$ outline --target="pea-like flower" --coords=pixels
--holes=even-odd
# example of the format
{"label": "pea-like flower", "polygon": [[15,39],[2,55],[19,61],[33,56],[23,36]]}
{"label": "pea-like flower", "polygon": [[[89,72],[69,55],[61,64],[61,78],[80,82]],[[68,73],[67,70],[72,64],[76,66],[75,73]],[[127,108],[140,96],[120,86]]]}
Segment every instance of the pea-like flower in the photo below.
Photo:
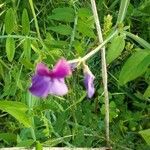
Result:
{"label": "pea-like flower", "polygon": [[60,59],[56,64],[52,70],[49,70],[47,66],[42,63],[37,64],[35,75],[32,78],[32,84],[29,90],[33,95],[40,97],[47,97],[49,93],[50,94],[53,95],[62,96],[68,93],[68,88],[66,84],[65,83],[65,77],[71,74],[71,70],[70,66],[66,60],[64,59]]}
{"label": "pea-like flower", "polygon": [[84,84],[87,91],[87,94],[89,98],[93,98],[92,97],[94,94],[95,93],[94,82],[95,77],[90,70],[88,66],[84,64],[84,71],[83,69],[84,73]]}

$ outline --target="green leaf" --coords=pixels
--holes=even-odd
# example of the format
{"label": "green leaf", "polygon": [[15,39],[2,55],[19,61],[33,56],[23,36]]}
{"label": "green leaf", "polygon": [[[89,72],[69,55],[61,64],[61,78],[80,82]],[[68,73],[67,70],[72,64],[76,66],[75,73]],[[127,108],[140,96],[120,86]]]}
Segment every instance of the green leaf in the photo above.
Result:
{"label": "green leaf", "polygon": [[42,150],[43,149],[42,144],[38,141],[36,141],[36,150]]}
{"label": "green leaf", "polygon": [[8,37],[6,40],[6,49],[7,57],[10,62],[12,62],[13,58],[14,58],[15,50],[15,41],[12,37]]}
{"label": "green leaf", "polygon": [[149,98],[150,96],[150,85],[149,85],[144,93],[143,97],[144,95],[144,98]]}
{"label": "green leaf", "polygon": [[27,35],[29,35],[30,29],[30,24],[27,10],[25,9],[24,8],[22,15],[22,34]]}
{"label": "green leaf", "polygon": [[150,50],[150,43],[149,43],[143,39],[139,37],[138,36],[126,31],[124,31],[125,34],[137,42],[142,46],[144,47],[142,48],[146,48]]}
{"label": "green leaf", "polygon": [[51,19],[59,21],[68,22],[73,22],[74,20],[75,14],[74,13],[74,9],[70,7],[66,7],[62,8],[57,8],[52,11],[54,13],[52,15],[47,18]]}
{"label": "green leaf", "polygon": [[92,38],[95,38],[95,36],[93,28],[90,22],[89,24],[87,19],[85,22],[85,20],[79,19],[78,21],[77,28],[78,32],[82,33],[84,37],[85,36]]}
{"label": "green leaf", "polygon": [[5,17],[5,22],[4,20],[5,24],[5,29],[7,34],[11,34],[13,32],[15,25],[15,17],[14,10],[11,8],[7,10]]}
{"label": "green leaf", "polygon": [[23,46],[24,54],[25,58],[30,61],[31,55],[31,40],[28,38],[26,38],[23,42]]}
{"label": "green leaf", "polygon": [[142,49],[132,54],[132,55],[125,63],[120,73],[119,80],[120,85],[121,85],[125,84],[130,81],[133,80],[141,75],[145,72],[148,67],[150,63],[150,53],[146,50],[142,50]]}
{"label": "green leaf", "polygon": [[91,9],[87,8],[81,8],[79,9],[78,10],[78,16],[81,18],[86,18],[84,17],[88,18],[92,16],[92,12]]}
{"label": "green leaf", "polygon": [[2,140],[8,143],[16,143],[17,139],[17,136],[15,134],[11,133],[0,133],[0,140]]}
{"label": "green leaf", "polygon": [[0,75],[4,80],[4,70],[2,64],[0,62]]}
{"label": "green leaf", "polygon": [[130,3],[130,0],[121,0],[121,2],[118,16],[117,20],[117,24],[122,23],[125,17],[129,3]]}
{"label": "green leaf", "polygon": [[27,116],[26,112],[28,109],[28,107],[24,104],[20,102],[12,101],[1,100],[0,103],[0,109],[5,112],[9,113],[11,115],[15,118],[26,127],[31,127],[31,121],[29,117],[30,116]]}
{"label": "green leaf", "polygon": [[114,60],[120,55],[123,50],[125,46],[125,42],[124,37],[123,35],[118,35],[120,36],[116,36],[111,42],[111,44],[107,52],[107,57],[106,55],[107,62],[108,64],[112,62]]}
{"label": "green leaf", "polygon": [[33,70],[34,66],[30,61],[24,58],[21,58],[20,61],[27,69],[32,70]]}
{"label": "green leaf", "polygon": [[66,25],[61,25],[57,26],[53,27],[53,26],[48,28],[48,29],[60,34],[65,35],[71,35],[72,31],[72,28],[70,26]]}
{"label": "green leaf", "polygon": [[145,129],[147,130],[143,130],[138,133],[141,135],[148,145],[150,145],[150,129]]}
{"label": "green leaf", "polygon": [[95,28],[94,24],[94,20],[91,10],[87,8],[80,8],[78,11],[78,16],[77,27],[77,31],[81,33],[83,35],[81,36],[86,36],[91,38],[95,38],[94,30]]}
{"label": "green leaf", "polygon": [[17,146],[18,147],[31,147],[35,142],[35,140],[31,139],[27,139],[29,140],[24,140],[18,143]]}

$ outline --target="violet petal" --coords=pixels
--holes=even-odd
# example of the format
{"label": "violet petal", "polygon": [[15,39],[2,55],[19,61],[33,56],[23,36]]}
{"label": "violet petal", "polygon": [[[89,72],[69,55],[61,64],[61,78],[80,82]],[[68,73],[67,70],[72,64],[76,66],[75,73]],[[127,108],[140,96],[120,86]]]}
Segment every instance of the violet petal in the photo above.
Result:
{"label": "violet petal", "polygon": [[52,71],[50,71],[50,76],[54,78],[63,78],[71,74],[71,69],[69,63],[64,59],[60,59],[54,67]]}
{"label": "violet petal", "polygon": [[49,94],[55,95],[62,96],[66,94],[67,94],[68,90],[68,89],[63,78],[59,79],[55,79],[55,78],[51,80],[50,83]]}
{"label": "violet petal", "polygon": [[34,95],[40,97],[47,97],[48,93],[49,93],[50,83],[51,78],[43,76],[37,75],[37,74],[33,76],[32,80],[32,84],[30,88],[29,89],[30,92]]}
{"label": "violet petal", "polygon": [[84,84],[86,88],[88,97],[91,98],[92,98],[92,97],[94,94],[95,93],[94,82],[95,77],[89,69],[88,66],[85,66],[84,71]]}

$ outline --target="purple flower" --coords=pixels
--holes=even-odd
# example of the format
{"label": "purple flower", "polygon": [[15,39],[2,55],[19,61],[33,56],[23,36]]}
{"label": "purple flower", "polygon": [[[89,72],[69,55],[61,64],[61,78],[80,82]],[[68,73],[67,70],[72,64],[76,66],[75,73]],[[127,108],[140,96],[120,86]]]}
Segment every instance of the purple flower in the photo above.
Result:
{"label": "purple flower", "polygon": [[32,78],[32,84],[29,90],[33,95],[40,97],[46,97],[49,95],[47,94],[62,96],[68,93],[68,87],[66,86],[64,78],[69,75],[71,74],[71,69],[69,65],[65,59],[60,59],[57,63],[52,70],[49,70],[47,66],[46,66],[42,63],[37,64],[36,71],[35,75]]}
{"label": "purple flower", "polygon": [[87,65],[84,65],[84,84],[86,88],[88,97],[91,98],[93,97],[91,96],[93,96],[95,92],[94,83],[93,84],[95,77],[92,73]]}

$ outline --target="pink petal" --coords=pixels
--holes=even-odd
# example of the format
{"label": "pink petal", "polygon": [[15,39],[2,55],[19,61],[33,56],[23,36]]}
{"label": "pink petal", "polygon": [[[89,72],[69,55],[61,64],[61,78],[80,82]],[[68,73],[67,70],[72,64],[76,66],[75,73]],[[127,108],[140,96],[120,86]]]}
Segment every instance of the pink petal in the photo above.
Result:
{"label": "pink petal", "polygon": [[71,74],[71,69],[69,63],[64,59],[60,59],[54,67],[52,71],[50,71],[50,76],[54,78],[63,78]]}
{"label": "pink petal", "polygon": [[65,83],[63,78],[61,79],[53,79],[50,81],[50,85],[51,85],[49,89],[49,94],[55,95],[62,96],[66,94],[67,94],[68,90],[68,89]]}
{"label": "pink petal", "polygon": [[49,75],[49,71],[48,67],[44,64],[43,63],[39,63],[38,65],[37,63],[36,69],[36,73],[39,75],[44,76],[48,76]]}

